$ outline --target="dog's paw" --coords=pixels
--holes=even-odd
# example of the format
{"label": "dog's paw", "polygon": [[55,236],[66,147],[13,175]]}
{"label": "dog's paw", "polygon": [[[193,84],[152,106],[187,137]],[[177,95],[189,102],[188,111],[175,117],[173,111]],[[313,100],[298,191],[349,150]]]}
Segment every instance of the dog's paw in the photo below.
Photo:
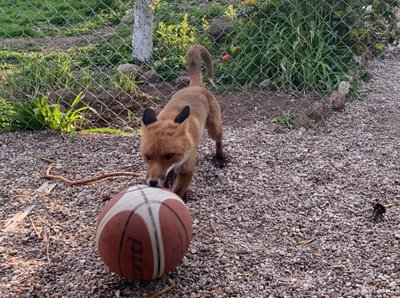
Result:
{"label": "dog's paw", "polygon": [[226,164],[227,162],[227,158],[225,156],[215,155],[214,155],[212,159],[212,161],[214,165],[215,166],[219,168],[223,168]]}
{"label": "dog's paw", "polygon": [[188,203],[186,202],[190,201],[194,200],[194,193],[192,191],[188,190],[182,197],[181,195],[181,199],[185,202],[183,203]]}

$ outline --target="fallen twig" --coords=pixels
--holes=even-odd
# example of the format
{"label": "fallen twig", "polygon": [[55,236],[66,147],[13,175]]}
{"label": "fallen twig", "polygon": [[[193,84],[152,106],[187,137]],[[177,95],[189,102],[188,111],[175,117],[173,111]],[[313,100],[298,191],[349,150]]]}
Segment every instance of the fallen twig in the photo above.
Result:
{"label": "fallen twig", "polygon": [[154,294],[150,296],[150,298],[154,298],[158,297],[167,292],[171,290],[176,287],[176,283],[175,283],[170,286],[166,287],[162,290],[161,291]]}
{"label": "fallen twig", "polygon": [[255,230],[261,227],[266,221],[265,219],[263,220],[256,226],[255,225]]}
{"label": "fallen twig", "polygon": [[34,229],[38,237],[41,238],[40,231],[36,226],[33,221],[31,217],[29,215],[28,217],[29,219],[32,225],[32,226]]}
{"label": "fallen twig", "polygon": [[39,159],[43,160],[50,163],[56,163],[56,161],[52,159],[42,156],[40,156]]}
{"label": "fallen twig", "polygon": [[42,178],[60,181],[68,185],[84,185],[99,181],[105,179],[112,177],[119,177],[124,176],[139,177],[143,175],[141,173],[129,172],[113,172],[101,174],[95,177],[79,180],[71,180],[62,176],[54,175],[50,174],[50,172],[52,168],[51,164],[47,169],[45,175],[42,176]]}
{"label": "fallen twig", "polygon": [[46,248],[46,252],[47,260],[50,265],[51,262],[49,252],[50,243],[49,240],[49,232],[50,230],[46,225],[44,229],[42,229],[43,233],[43,238]]}
{"label": "fallen twig", "polygon": [[328,161],[333,168],[339,172],[344,172],[342,170],[338,168],[333,164],[331,160],[328,160]]}
{"label": "fallen twig", "polygon": [[311,238],[311,239],[299,241],[297,244],[300,245],[306,245],[311,243],[312,242],[316,240],[316,238]]}
{"label": "fallen twig", "polygon": [[214,235],[214,236],[218,236],[218,231],[216,227],[215,222],[214,223],[213,219],[210,219],[209,221],[212,231]]}

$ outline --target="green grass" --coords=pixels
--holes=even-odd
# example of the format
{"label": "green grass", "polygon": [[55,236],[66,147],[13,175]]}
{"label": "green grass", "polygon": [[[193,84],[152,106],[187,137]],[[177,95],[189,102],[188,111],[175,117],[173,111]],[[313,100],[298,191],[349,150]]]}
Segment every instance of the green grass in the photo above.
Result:
{"label": "green grass", "polygon": [[111,24],[117,22],[119,18],[124,14],[126,8],[130,3],[130,1],[114,0],[104,0],[100,1],[94,0],[49,0],[45,1],[35,0],[28,1],[18,0],[11,1],[5,0],[0,0],[0,38],[37,37],[82,34],[86,34],[102,27],[106,24]]}

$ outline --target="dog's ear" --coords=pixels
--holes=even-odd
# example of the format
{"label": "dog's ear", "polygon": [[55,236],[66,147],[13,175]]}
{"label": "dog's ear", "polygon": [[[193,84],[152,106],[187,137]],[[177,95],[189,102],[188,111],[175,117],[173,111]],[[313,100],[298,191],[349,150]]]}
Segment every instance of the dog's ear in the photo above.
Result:
{"label": "dog's ear", "polygon": [[174,121],[179,124],[180,124],[186,120],[189,117],[190,113],[190,108],[187,104],[182,110],[176,117]]}
{"label": "dog's ear", "polygon": [[153,123],[157,121],[157,118],[154,110],[150,108],[146,108],[144,111],[142,119],[144,125],[146,126]]}

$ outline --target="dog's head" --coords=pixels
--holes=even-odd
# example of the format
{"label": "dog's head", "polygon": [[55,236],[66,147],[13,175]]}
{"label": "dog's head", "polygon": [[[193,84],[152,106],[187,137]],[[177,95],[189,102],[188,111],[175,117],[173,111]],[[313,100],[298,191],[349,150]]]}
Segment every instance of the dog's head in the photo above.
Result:
{"label": "dog's head", "polygon": [[141,151],[143,159],[148,165],[148,174],[146,178],[147,183],[151,186],[160,186],[166,181],[168,174],[173,174],[174,169],[184,166],[190,157],[191,139],[187,133],[188,128],[185,120],[189,117],[190,111],[190,106],[185,106],[182,110],[174,119],[162,120],[158,119],[153,109],[145,109],[142,120],[143,124],[142,127],[143,135],[141,139]]}

